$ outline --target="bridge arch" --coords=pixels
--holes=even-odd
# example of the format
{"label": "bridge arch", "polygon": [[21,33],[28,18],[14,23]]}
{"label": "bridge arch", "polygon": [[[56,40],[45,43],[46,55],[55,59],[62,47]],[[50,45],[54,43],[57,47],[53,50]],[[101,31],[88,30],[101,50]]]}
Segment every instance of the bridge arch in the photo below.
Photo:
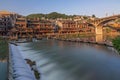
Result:
{"label": "bridge arch", "polygon": [[117,19],[118,18],[112,18],[114,19],[109,19],[100,21],[97,25],[98,26],[103,25],[109,22]]}
{"label": "bridge arch", "polygon": [[89,22],[87,23],[95,27],[95,30],[96,34],[103,34],[103,28],[104,26],[103,25],[109,22],[120,18],[120,15],[115,15],[117,16],[113,16],[99,19],[94,21]]}

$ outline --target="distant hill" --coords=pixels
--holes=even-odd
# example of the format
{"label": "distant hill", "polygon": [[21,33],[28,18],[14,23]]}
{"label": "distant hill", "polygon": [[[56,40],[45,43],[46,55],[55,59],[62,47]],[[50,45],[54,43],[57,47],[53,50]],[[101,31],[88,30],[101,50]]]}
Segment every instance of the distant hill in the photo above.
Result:
{"label": "distant hill", "polygon": [[51,19],[55,19],[60,18],[65,19],[72,18],[72,19],[76,17],[79,17],[85,19],[85,20],[90,18],[90,17],[94,18],[98,18],[93,14],[92,16],[80,15],[68,15],[55,12],[51,12],[53,13],[45,14],[41,13],[35,14],[31,14],[25,17],[30,18],[38,18]]}
{"label": "distant hill", "polygon": [[72,18],[76,15],[68,15],[55,12],[51,12],[53,13],[45,14],[40,13],[38,14],[31,14],[26,17],[31,18],[38,18],[39,16],[39,18],[52,19],[63,18],[64,19],[68,18]]}

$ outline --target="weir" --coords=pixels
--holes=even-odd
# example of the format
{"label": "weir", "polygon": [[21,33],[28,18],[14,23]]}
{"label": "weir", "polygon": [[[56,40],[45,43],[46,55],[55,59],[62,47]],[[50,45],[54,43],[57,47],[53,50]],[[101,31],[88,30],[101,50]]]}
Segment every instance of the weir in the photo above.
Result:
{"label": "weir", "polygon": [[36,80],[34,74],[33,70],[32,72],[30,66],[26,63],[19,51],[16,45],[12,44],[9,44],[9,63],[8,61],[9,65],[9,69],[8,80]]}

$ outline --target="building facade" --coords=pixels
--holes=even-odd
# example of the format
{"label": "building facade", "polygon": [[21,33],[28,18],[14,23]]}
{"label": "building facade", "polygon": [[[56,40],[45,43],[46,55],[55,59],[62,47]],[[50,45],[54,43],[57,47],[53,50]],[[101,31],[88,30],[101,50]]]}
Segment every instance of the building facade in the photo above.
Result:
{"label": "building facade", "polygon": [[57,22],[57,23],[59,27],[59,33],[63,34],[64,33],[80,33],[85,32],[83,33],[88,32],[95,32],[95,31],[94,27],[90,26],[86,23],[82,23],[78,21],[68,20],[60,20],[58,21]]}
{"label": "building facade", "polygon": [[[37,38],[46,37],[52,35],[54,35],[52,36],[59,34],[57,35],[62,34],[71,34],[88,33],[94,33],[95,35],[95,27],[88,24],[85,18],[84,20],[84,17],[76,17],[73,19],[62,19],[52,20],[48,20],[37,18],[27,18],[18,14],[6,11],[0,11],[0,36],[7,36],[11,38],[11,39],[26,38],[33,38],[33,37]],[[115,28],[119,28],[120,24],[114,24]],[[106,30],[104,29],[103,29],[104,31]]]}

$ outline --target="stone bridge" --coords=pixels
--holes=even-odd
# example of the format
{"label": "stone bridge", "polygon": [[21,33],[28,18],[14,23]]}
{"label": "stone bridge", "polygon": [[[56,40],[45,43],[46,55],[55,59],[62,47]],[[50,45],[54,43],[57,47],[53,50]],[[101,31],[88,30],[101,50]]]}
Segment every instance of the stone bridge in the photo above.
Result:
{"label": "stone bridge", "polygon": [[113,21],[120,18],[120,13],[119,15],[115,15],[107,17],[96,19],[91,21],[87,21],[88,24],[95,27],[96,34],[103,34],[103,28],[104,24],[109,23],[107,22]]}

